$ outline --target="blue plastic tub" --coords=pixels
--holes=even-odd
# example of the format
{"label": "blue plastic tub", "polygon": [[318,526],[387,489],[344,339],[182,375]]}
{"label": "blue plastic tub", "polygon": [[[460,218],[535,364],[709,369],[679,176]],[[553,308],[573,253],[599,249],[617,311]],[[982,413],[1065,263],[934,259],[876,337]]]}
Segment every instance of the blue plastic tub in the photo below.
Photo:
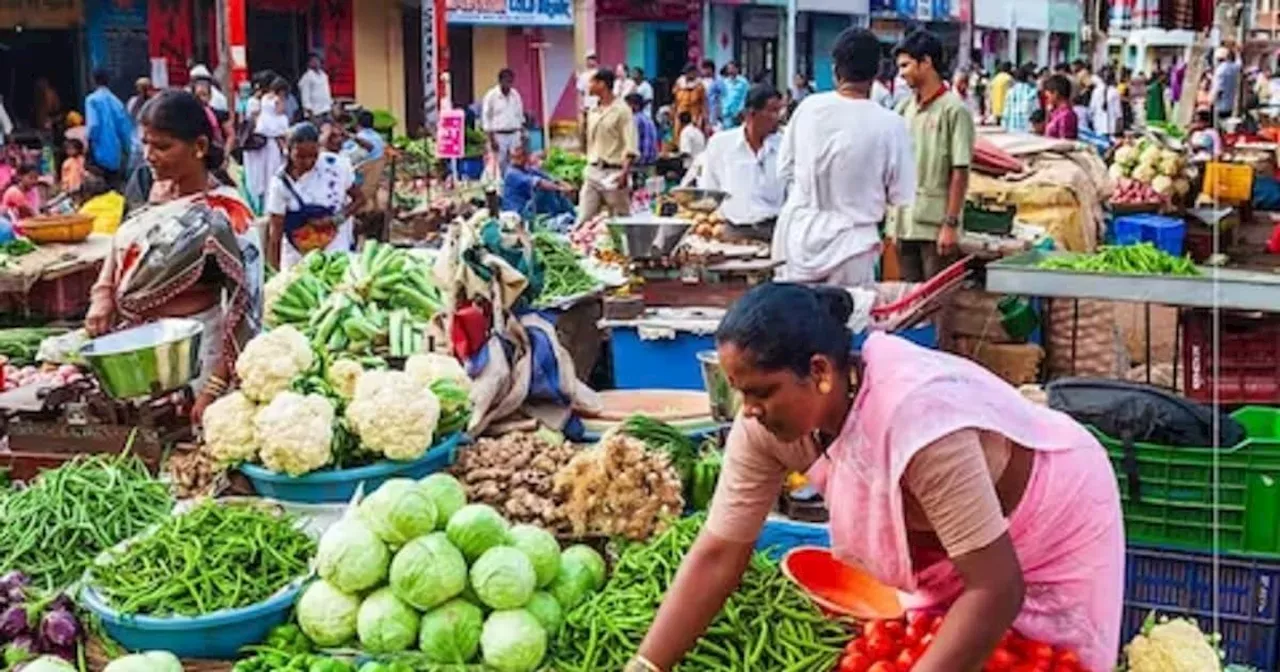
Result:
{"label": "blue plastic tub", "polygon": [[82,606],[100,618],[107,635],[129,651],[167,650],[181,658],[220,659],[234,659],[243,647],[264,641],[271,629],[286,622],[301,590],[304,579],[300,578],[265,602],[239,609],[220,611],[198,617],[178,617],[126,616],[112,609],[94,589],[86,588],[81,591],[79,601]]}
{"label": "blue plastic tub", "polygon": [[1151,214],[1135,214],[1117,217],[1113,223],[1113,242],[1118,245],[1127,245],[1148,242],[1160,249],[1174,256],[1182,256],[1185,247],[1186,225],[1182,219]]}
{"label": "blue plastic tub", "polygon": [[806,546],[826,548],[831,546],[828,524],[794,521],[783,518],[770,517],[766,521],[756,542],[755,548],[766,553],[771,559],[778,560],[789,551],[795,548]]}
{"label": "blue plastic tub", "polygon": [[[475,180],[479,180],[482,176],[484,172],[484,156],[478,157],[466,157],[456,160],[457,172],[457,177],[461,179]],[[449,161],[450,168],[452,168],[452,161]]]}
{"label": "blue plastic tub", "polygon": [[1280,670],[1280,560],[1221,553],[1215,558],[1212,554],[1167,550],[1132,545],[1126,550],[1124,607],[1122,641],[1129,641],[1139,630],[1148,613],[1154,610],[1164,615],[1193,617],[1205,633],[1220,632],[1227,662],[1253,666],[1263,670]]}
{"label": "blue plastic tub", "polygon": [[405,462],[383,461],[357,468],[338,470],[323,470],[297,477],[272,471],[255,464],[244,464],[239,467],[259,495],[286,502],[321,503],[339,503],[349,501],[362,483],[365,494],[371,492],[391,478],[420,478],[445,469],[453,464],[464,435],[456,433],[443,439],[417,460]]}

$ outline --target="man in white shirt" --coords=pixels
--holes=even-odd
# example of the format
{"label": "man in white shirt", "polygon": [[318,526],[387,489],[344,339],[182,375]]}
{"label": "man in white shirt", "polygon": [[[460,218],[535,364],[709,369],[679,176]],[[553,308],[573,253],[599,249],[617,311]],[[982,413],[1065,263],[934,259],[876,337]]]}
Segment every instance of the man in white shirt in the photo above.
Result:
{"label": "man in white shirt", "polygon": [[298,83],[301,107],[310,118],[317,119],[332,114],[333,103],[329,77],[323,69],[321,59],[318,54],[312,54],[309,59],[307,71],[303,74]]}
{"label": "man in white shirt", "polygon": [[596,53],[592,52],[585,56],[585,69],[578,74],[576,86],[579,97],[579,109],[584,112],[594,108],[598,102],[597,98],[590,93],[591,81],[599,69],[599,61]]}
{"label": "man in white shirt", "polygon": [[747,237],[768,240],[772,235],[772,229],[785,200],[785,184],[779,173],[779,150],[781,139],[776,132],[784,106],[781,94],[769,84],[758,84],[751,87],[746,96],[743,125],[713,134],[704,154],[704,168],[699,180],[699,187],[727,192],[729,196],[720,207],[720,215],[739,228],[736,232]]}
{"label": "man in white shirt", "polygon": [[510,151],[522,141],[525,120],[523,104],[520,94],[513,88],[514,80],[514,72],[507,67],[498,72],[498,85],[489,90],[483,98],[481,112],[481,127],[488,137],[490,150],[496,154],[499,161],[501,176],[505,176],[510,163]]}
{"label": "man in white shirt", "polygon": [[199,82],[208,82],[210,86],[210,94],[209,107],[218,112],[225,113],[229,111],[228,102],[226,96],[221,91],[217,81],[207,67],[201,64],[198,64],[190,70],[189,75],[192,87]]}
{"label": "man in white shirt", "polygon": [[633,93],[640,95],[644,102],[642,110],[642,113],[652,118],[652,105],[654,97],[654,91],[652,86],[647,80],[643,69],[639,67],[634,67],[632,73],[632,78],[634,85]]}
{"label": "man in white shirt", "polygon": [[870,99],[880,47],[879,39],[868,30],[849,28],[839,35],[832,53],[837,81],[837,91],[809,95],[793,114],[780,146],[778,171],[789,192],[773,237],[772,259],[785,263],[775,276],[782,281],[861,287],[873,285],[881,247],[878,227],[889,209],[912,202],[916,188],[915,157],[905,119]]}
{"label": "man in white shirt", "polygon": [[707,140],[705,134],[693,121],[691,113],[686,110],[679,113],[679,119],[681,130],[678,140],[678,150],[683,159],[684,166],[687,172],[696,160],[706,150]]}

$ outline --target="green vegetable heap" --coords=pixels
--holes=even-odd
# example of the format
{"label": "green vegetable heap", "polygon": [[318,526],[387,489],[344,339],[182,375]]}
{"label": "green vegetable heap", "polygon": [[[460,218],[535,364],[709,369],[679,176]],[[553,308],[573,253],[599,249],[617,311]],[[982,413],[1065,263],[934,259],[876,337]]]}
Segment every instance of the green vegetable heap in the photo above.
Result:
{"label": "green vegetable heap", "polygon": [[0,570],[20,570],[30,576],[34,585],[49,590],[63,587],[78,579],[97,555],[167,516],[173,504],[167,486],[153,479],[141,461],[128,454],[123,455],[79,457],[58,468],[45,471],[27,488],[0,496]]}
{"label": "green vegetable heap", "polygon": [[198,616],[220,610],[239,608],[262,602],[305,574],[317,544],[298,528],[294,518],[278,515],[253,505],[206,502],[187,513],[170,517],[150,533],[90,569],[89,584],[114,608],[125,614]]}
{"label": "green vegetable heap", "polygon": [[271,279],[266,290],[270,325],[293,325],[307,335],[315,347],[332,352],[344,351],[355,354],[379,353],[399,358],[420,350],[426,336],[427,322],[442,309],[441,293],[430,279],[430,270],[413,256],[390,245],[367,241],[358,257],[342,253],[313,252],[307,255],[294,270]]}
{"label": "green vegetable heap", "polygon": [[19,367],[34,364],[41,344],[45,338],[56,336],[66,333],[66,329],[42,328],[16,328],[0,330],[0,357],[4,357],[12,364]]}
{"label": "green vegetable heap", "polygon": [[16,262],[18,257],[31,253],[37,249],[36,245],[26,238],[18,237],[0,244],[0,270]]}
{"label": "green vegetable heap", "polygon": [[1077,254],[1047,257],[1036,266],[1048,270],[1061,270],[1103,274],[1197,276],[1201,273],[1189,257],[1175,257],[1149,243],[1118,246],[1103,246],[1096,254]]}
{"label": "green vegetable heap", "polygon": [[[754,554],[737,591],[732,594],[706,633],[675,669],[680,672],[735,670],[776,670],[826,672],[834,668],[850,633],[843,623],[826,617],[763,553]],[[635,653],[673,579],[680,562],[691,546],[705,518],[696,516],[681,519],[646,544],[633,544],[623,551],[605,588],[568,613],[554,647],[551,668],[564,672],[580,672],[621,669]]]}
{"label": "green vegetable heap", "polygon": [[581,267],[579,254],[561,236],[547,232],[534,232],[533,239],[535,252],[544,267],[544,282],[540,293],[534,302],[537,307],[547,306],[559,300],[593,291],[599,286],[598,281]]}
{"label": "green vegetable heap", "polygon": [[581,185],[584,180],[584,175],[587,163],[586,157],[580,154],[569,152],[553,146],[548,152],[542,164],[542,170],[553,178],[576,185]]}

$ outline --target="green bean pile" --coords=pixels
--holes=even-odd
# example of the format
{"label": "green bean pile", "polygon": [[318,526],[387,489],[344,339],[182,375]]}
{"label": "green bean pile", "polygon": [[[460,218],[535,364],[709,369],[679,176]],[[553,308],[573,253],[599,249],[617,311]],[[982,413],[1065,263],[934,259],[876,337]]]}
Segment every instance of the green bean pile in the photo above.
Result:
{"label": "green bean pile", "polygon": [[1133,275],[1199,276],[1200,272],[1189,257],[1177,257],[1157,248],[1149,242],[1135,244],[1101,247],[1095,254],[1075,254],[1049,257],[1037,264],[1037,268],[1094,273]]}
{"label": "green bean pile", "polygon": [[90,571],[90,584],[114,608],[125,614],[196,616],[255,604],[268,598],[305,573],[317,544],[297,527],[295,518],[276,514],[253,505],[205,502],[186,514],[171,517],[104,564],[94,565]]}
{"label": "green bean pile", "polygon": [[45,471],[24,490],[16,490],[0,497],[0,571],[21,570],[31,577],[34,584],[48,590],[60,589],[80,578],[93,559],[102,551],[134,535],[168,515],[173,505],[167,486],[152,478],[141,461],[134,456],[123,454],[79,457],[55,469]]}
{"label": "green bean pile", "polygon": [[541,292],[534,302],[536,306],[550,305],[558,300],[593,291],[600,283],[581,267],[579,256],[568,243],[555,234],[544,232],[534,232],[533,237],[534,249],[544,266],[544,282]]}
{"label": "green bean pile", "polygon": [[[852,632],[844,623],[824,617],[808,598],[762,553],[754,554],[740,584],[706,632],[675,670],[681,672],[775,670],[781,672],[827,672],[833,669]],[[553,647],[549,667],[560,672],[580,672],[622,669],[638,648],[684,555],[688,552],[704,520],[704,515],[681,519],[646,544],[633,544],[623,551],[605,588],[568,614]]]}

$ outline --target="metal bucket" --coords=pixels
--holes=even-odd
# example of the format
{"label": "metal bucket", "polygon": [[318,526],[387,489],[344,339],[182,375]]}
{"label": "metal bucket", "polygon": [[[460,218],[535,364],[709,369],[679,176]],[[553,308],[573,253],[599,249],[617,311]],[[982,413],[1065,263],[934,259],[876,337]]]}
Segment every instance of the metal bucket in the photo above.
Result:
{"label": "metal bucket", "polygon": [[712,417],[718,422],[732,422],[736,417],[742,405],[742,395],[737,390],[733,389],[719,364],[718,353],[714,351],[703,351],[696,354],[701,368],[705,388],[709,397]]}
{"label": "metal bucket", "polygon": [[121,399],[156,396],[185,386],[199,374],[201,366],[200,351],[203,326],[199,321],[184,319],[163,319],[158,321],[93,339],[81,349],[81,355],[98,380],[103,390],[111,397]]}

